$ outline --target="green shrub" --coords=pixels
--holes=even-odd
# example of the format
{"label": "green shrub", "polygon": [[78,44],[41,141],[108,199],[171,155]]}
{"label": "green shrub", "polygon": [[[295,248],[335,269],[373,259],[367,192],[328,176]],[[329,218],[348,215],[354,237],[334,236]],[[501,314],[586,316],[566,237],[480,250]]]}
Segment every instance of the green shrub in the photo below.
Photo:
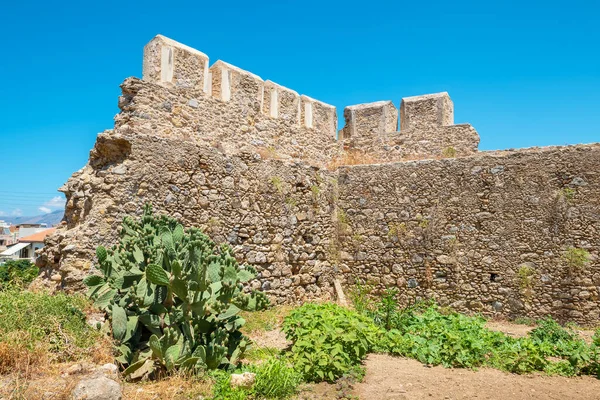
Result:
{"label": "green shrub", "polygon": [[256,372],[256,380],[253,389],[254,393],[258,398],[275,399],[282,399],[287,398],[296,393],[298,386],[302,381],[302,377],[299,372],[284,359],[280,358],[271,358],[259,366]]}
{"label": "green shrub", "polygon": [[563,258],[571,270],[574,271],[582,269],[585,265],[589,263],[591,257],[589,253],[586,249],[570,247],[563,255]]}
{"label": "green shrub", "polygon": [[9,260],[0,266],[0,287],[5,287],[8,285],[15,285],[19,287],[25,287],[37,277],[40,269],[28,260]]}
{"label": "green shrub", "polygon": [[120,243],[109,250],[99,246],[96,253],[102,276],[91,275],[84,281],[89,287],[89,296],[95,299],[95,304],[108,313],[114,339],[118,342],[120,355],[116,360],[128,366],[123,375],[135,378],[181,369],[203,369],[230,368],[238,362],[249,342],[239,330],[245,321],[239,316],[240,310],[254,310],[266,307],[268,300],[260,293],[244,294],[242,283],[255,278],[255,270],[249,266],[240,266],[227,246],[217,246],[197,228],[185,229],[175,219],[165,216],[153,217],[150,206],[146,206],[143,216],[138,220],[126,216],[123,222]]}
{"label": "green shrub", "polygon": [[414,358],[426,364],[435,365],[441,364],[447,367],[466,367],[471,368],[484,365],[493,347],[501,345],[506,339],[505,335],[485,328],[485,320],[480,317],[469,317],[453,312],[443,315],[435,305],[423,309],[421,304],[407,309],[400,313],[392,325],[393,329],[386,334],[381,348],[387,348],[393,354]]}
{"label": "green shrub", "polygon": [[244,388],[240,387],[232,388],[230,383],[231,379],[231,374],[224,371],[218,370],[212,372],[211,375],[215,382],[213,388],[213,395],[212,400],[245,400],[250,398],[251,394],[249,389]]}
{"label": "green shrub", "polygon": [[284,320],[283,328],[287,338],[293,342],[290,358],[293,364],[307,381],[334,381],[343,375],[361,362],[375,345],[381,332],[370,319],[354,311],[329,303],[323,304],[306,304],[294,310]]}

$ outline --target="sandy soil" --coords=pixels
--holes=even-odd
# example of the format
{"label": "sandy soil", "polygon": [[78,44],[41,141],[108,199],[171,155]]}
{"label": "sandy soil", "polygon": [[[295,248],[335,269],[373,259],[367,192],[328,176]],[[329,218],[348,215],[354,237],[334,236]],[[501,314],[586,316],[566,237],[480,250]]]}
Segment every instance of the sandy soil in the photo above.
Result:
{"label": "sandy soil", "polygon": [[442,399],[446,400],[465,399],[501,399],[522,400],[526,399],[563,400],[585,400],[600,399],[600,380],[593,377],[570,378],[535,375],[514,375],[491,369],[481,369],[477,371],[462,369],[447,369],[443,367],[426,367],[417,361],[383,355],[373,354],[368,357],[366,364],[367,373],[363,382],[355,385],[355,392],[361,400],[393,400]]}

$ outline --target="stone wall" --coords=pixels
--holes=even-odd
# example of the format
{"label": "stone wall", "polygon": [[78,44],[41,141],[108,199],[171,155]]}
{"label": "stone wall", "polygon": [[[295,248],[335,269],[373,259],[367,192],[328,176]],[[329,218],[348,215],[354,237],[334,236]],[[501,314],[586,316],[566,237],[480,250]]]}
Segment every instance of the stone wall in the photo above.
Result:
{"label": "stone wall", "polygon": [[[332,297],[335,276],[349,286],[357,279],[373,283],[377,289],[396,286],[403,305],[421,298],[434,298],[442,304],[491,315],[540,317],[546,315],[592,324],[599,320],[598,298],[600,283],[600,144],[500,152],[477,153],[478,135],[473,126],[453,122],[453,105],[447,93],[403,99],[399,113],[401,130],[397,133],[398,111],[390,101],[348,107],[345,112],[346,125],[336,141],[336,108],[218,60],[210,67],[207,55],[159,35],[145,47],[143,81],[132,77],[124,81],[114,128],[99,135],[87,165],[73,175],[61,189],[67,197],[64,223],[48,241],[37,262],[44,272],[39,282],[67,290],[80,290],[83,277],[95,272],[94,248],[115,243],[122,217],[141,214],[144,203],[151,203],[155,210],[180,218],[185,225],[202,227],[214,240],[231,244],[239,261],[253,263],[261,274],[251,285],[268,293],[278,303]],[[564,259],[570,248],[585,249],[592,258],[584,265],[576,268]],[[396,162],[401,160],[425,158],[429,160]],[[359,155],[352,159],[346,158],[350,151]]]}
{"label": "stone wall", "polygon": [[[478,311],[491,315],[542,317],[548,314],[558,318],[593,323],[599,319],[598,298],[600,287],[600,144],[503,152],[483,153],[465,158],[350,167],[342,167],[339,172],[339,214],[343,216],[343,233],[340,239],[341,267],[349,284],[356,279],[372,282],[381,287],[397,286],[403,305],[421,298],[433,298],[443,305],[449,305],[460,310]],[[580,269],[569,266],[564,256],[570,247],[586,249],[593,259]]]}
{"label": "stone wall", "polygon": [[116,242],[122,218],[126,215],[139,215],[145,203],[151,203],[156,212],[169,214],[181,220],[184,225],[200,227],[218,242],[231,244],[239,261],[253,263],[261,274],[252,286],[266,291],[277,301],[297,301],[313,298],[326,298],[332,294],[331,278],[332,265],[327,261],[333,222],[334,201],[328,194],[333,193],[334,173],[298,162],[285,162],[278,160],[262,160],[258,154],[241,153],[236,156],[227,156],[215,148],[190,141],[142,134],[124,135],[108,131],[99,136],[87,166],[73,175],[62,189],[67,198],[65,223],[49,241],[40,262],[62,287],[71,290],[82,289],[81,279],[93,272],[94,248],[100,244],[112,245]]}

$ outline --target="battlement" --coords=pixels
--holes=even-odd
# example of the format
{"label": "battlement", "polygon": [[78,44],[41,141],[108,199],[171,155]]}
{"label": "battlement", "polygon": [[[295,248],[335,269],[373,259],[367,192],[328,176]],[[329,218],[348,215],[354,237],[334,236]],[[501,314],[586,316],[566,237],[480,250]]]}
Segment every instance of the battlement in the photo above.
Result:
{"label": "battlement", "polygon": [[273,119],[279,119],[287,126],[303,126],[333,140],[337,131],[337,116],[335,107],[296,92],[269,80],[265,81],[257,75],[218,59],[209,68],[209,57],[203,53],[159,34],[144,47],[143,80],[171,88],[200,90],[207,96],[241,107],[243,116],[252,116],[260,114]]}
{"label": "battlement", "polygon": [[[144,47],[143,80],[170,89],[174,94],[161,96],[171,105],[170,96],[177,95],[181,104],[173,109],[177,114],[182,108],[193,107],[185,119],[164,114],[162,109],[155,110],[154,115],[160,122],[171,121],[176,127],[165,127],[164,131],[190,137],[196,135],[204,140],[213,140],[233,151],[245,148],[249,142],[254,146],[277,150],[281,156],[299,157],[321,165],[341,151],[334,148],[354,149],[370,154],[372,159],[383,162],[402,160],[407,158],[437,156],[442,154],[467,155],[477,151],[479,136],[473,127],[467,124],[454,125],[453,102],[446,92],[403,98],[398,109],[391,100],[349,106],[344,109],[345,126],[337,132],[337,113],[335,107],[310,97],[221,60],[217,60],[211,66],[206,54],[158,34]],[[132,124],[138,129],[155,127],[157,123],[146,119]],[[151,97],[139,103],[155,104],[157,99]],[[153,114],[139,112],[130,118]],[[247,135],[239,136],[240,128]]]}

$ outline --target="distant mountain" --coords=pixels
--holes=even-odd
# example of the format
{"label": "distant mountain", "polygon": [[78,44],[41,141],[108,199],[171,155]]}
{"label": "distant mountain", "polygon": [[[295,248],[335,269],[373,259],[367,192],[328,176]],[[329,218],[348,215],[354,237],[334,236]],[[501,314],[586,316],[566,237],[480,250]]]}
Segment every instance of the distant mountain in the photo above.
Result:
{"label": "distant mountain", "polygon": [[14,225],[27,223],[34,224],[46,224],[50,227],[56,225],[60,223],[64,215],[64,210],[57,210],[50,213],[34,216],[22,216],[18,217],[4,216],[0,217],[0,220],[3,220],[10,224]]}

